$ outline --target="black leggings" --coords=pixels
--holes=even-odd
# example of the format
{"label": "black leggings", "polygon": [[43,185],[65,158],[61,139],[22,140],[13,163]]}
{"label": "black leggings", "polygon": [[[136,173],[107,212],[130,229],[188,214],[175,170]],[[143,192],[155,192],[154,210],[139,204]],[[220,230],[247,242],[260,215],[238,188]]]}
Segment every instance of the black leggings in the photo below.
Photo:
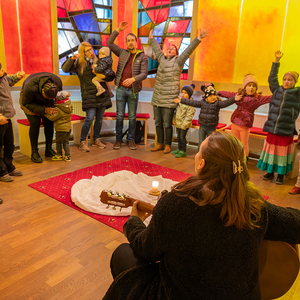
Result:
{"label": "black leggings", "polygon": [[43,116],[30,115],[26,114],[27,117],[30,124],[29,135],[32,148],[33,146],[37,148],[38,143],[39,131],[41,122],[41,118],[43,120],[44,128],[44,132],[46,140],[46,146],[52,145],[53,135],[54,131],[53,126],[53,122]]}
{"label": "black leggings", "polygon": [[122,272],[138,265],[147,264],[147,262],[138,257],[131,247],[129,243],[124,243],[117,247],[115,251],[113,252],[110,263],[111,272],[114,279]]}

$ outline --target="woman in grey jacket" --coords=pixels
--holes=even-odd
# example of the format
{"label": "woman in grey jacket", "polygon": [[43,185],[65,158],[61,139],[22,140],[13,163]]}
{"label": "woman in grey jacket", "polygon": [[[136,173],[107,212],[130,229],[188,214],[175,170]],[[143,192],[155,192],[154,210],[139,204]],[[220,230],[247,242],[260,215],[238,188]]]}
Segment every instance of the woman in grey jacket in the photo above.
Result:
{"label": "woman in grey jacket", "polygon": [[171,152],[172,130],[172,120],[174,112],[177,106],[173,101],[178,95],[180,91],[180,76],[185,62],[200,43],[202,39],[208,36],[208,30],[200,31],[200,35],[194,39],[191,43],[183,52],[179,57],[178,54],[178,50],[175,45],[170,45],[165,56],[156,40],[153,36],[153,30],[149,32],[150,43],[156,56],[156,58],[159,63],[153,95],[152,100],[155,122],[157,138],[157,146],[150,150],[155,151],[164,150],[165,154]]}

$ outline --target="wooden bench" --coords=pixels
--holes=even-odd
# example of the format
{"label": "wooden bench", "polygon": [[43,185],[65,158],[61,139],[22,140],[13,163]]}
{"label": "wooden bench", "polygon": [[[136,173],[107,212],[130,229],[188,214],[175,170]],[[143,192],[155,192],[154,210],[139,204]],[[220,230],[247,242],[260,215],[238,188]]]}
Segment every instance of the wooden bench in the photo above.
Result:
{"label": "wooden bench", "polygon": [[[17,121],[18,125],[19,137],[20,153],[24,154],[26,156],[30,157],[31,155],[31,145],[29,137],[29,131],[30,125],[28,119],[18,119]],[[71,123],[73,127],[74,142],[80,142],[81,127],[85,119],[86,118],[81,116],[75,115],[73,114],[71,118]],[[42,120],[41,119],[41,123],[40,127],[44,127]]]}
{"label": "wooden bench", "polygon": [[[147,134],[148,124],[148,120],[150,117],[151,116],[147,113],[136,113],[136,120],[139,121],[143,121],[145,122],[144,127],[144,143],[146,146],[147,142]],[[105,112],[104,115],[103,120],[116,120],[117,113],[115,112]],[[91,143],[92,141],[92,135],[93,137],[92,131],[92,127],[91,125],[90,133],[91,139]],[[128,120],[128,113],[125,113],[125,115],[124,120]]]}
{"label": "wooden bench", "polygon": [[[199,129],[200,127],[200,123],[199,125],[198,120],[194,119],[192,121],[192,126],[191,128],[195,129]],[[224,130],[222,129],[228,125],[224,123],[220,123],[216,126],[216,130]],[[157,144],[157,135],[155,131],[155,147]],[[188,138],[187,139],[188,141]]]}

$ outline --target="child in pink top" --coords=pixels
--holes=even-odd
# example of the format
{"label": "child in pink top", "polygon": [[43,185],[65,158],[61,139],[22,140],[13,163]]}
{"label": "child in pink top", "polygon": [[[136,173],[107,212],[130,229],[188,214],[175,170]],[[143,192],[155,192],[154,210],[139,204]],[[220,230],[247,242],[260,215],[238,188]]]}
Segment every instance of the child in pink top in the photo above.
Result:
{"label": "child in pink top", "polygon": [[[239,89],[238,93],[243,95],[242,101],[236,102],[237,108],[233,113],[231,117],[232,126],[231,129],[232,134],[237,138],[243,143],[244,147],[245,154],[248,160],[249,152],[249,143],[248,145],[250,129],[253,125],[254,119],[254,113],[256,109],[262,105],[270,102],[272,95],[266,96],[262,96],[261,93],[257,93],[258,88],[258,84],[257,80],[253,74],[249,74],[244,77],[243,83],[243,88]],[[237,93],[233,92],[219,91],[218,94],[222,97],[229,98],[234,97]]]}

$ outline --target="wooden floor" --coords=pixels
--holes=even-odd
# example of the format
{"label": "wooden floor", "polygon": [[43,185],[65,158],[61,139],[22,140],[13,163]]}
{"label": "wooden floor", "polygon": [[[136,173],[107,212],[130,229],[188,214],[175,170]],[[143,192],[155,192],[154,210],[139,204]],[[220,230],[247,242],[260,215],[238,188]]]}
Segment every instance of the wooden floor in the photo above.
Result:
{"label": "wooden floor", "polygon": [[[112,281],[109,265],[110,256],[115,248],[126,240],[121,233],[39,192],[29,187],[28,184],[93,165],[125,155],[192,174],[194,173],[194,157],[197,147],[188,147],[188,157],[177,159],[171,154],[164,155],[162,151],[154,153],[149,151],[154,145],[154,140],[149,140],[146,146],[140,145],[136,151],[132,151],[125,145],[118,151],[112,149],[113,138],[104,138],[107,145],[106,149],[91,147],[91,152],[85,153],[79,151],[75,145],[71,144],[72,162],[55,162],[48,159],[41,164],[34,163],[28,158],[15,151],[15,166],[25,174],[21,177],[16,177],[14,182],[6,183],[0,182],[0,197],[5,201],[0,207],[0,299],[18,300],[31,299],[101,299]],[[285,184],[281,186],[262,180],[263,172],[256,168],[256,160],[250,160],[248,164],[253,182],[258,185],[262,193],[270,197],[269,201],[278,205],[294,207],[300,209],[300,195],[289,195],[288,191],[294,186],[296,179],[291,180],[286,178]],[[44,149],[40,146],[40,153],[43,157]],[[172,148],[176,150],[176,142]]]}

